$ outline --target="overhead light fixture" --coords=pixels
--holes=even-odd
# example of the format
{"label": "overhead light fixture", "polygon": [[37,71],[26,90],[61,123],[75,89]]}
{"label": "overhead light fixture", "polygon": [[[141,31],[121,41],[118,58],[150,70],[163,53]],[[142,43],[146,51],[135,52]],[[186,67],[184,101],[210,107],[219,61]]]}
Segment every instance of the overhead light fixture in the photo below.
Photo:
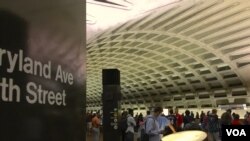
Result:
{"label": "overhead light fixture", "polygon": [[162,138],[162,141],[187,141],[185,140],[192,141],[203,141],[207,136],[207,134],[205,132],[201,131],[189,130],[191,131],[183,131],[171,134],[166,136]]}
{"label": "overhead light fixture", "polygon": [[124,10],[131,10],[133,5],[134,4],[126,0],[87,0],[87,3],[92,4],[103,6],[113,8]]}
{"label": "overhead light fixture", "polygon": [[220,110],[224,109],[222,110],[231,109],[242,109],[246,110],[247,108],[246,104],[229,104],[227,105],[218,105],[218,107]]}

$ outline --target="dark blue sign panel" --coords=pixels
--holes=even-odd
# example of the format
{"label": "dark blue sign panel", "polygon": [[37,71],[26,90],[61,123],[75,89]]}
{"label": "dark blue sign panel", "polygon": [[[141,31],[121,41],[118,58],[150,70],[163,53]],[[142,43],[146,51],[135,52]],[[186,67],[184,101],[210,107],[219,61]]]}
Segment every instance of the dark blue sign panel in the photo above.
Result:
{"label": "dark blue sign panel", "polygon": [[84,127],[85,83],[85,10],[85,3],[80,0],[43,0],[39,1],[31,0],[1,0],[0,3],[0,141],[79,141],[85,140]]}

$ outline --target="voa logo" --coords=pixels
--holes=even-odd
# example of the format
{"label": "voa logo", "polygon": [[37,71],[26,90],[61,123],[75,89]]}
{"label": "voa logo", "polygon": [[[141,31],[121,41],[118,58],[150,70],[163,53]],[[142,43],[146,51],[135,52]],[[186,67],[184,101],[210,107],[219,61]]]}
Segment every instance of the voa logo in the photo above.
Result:
{"label": "voa logo", "polygon": [[229,136],[233,135],[234,136],[246,136],[246,133],[244,129],[226,129],[227,135]]}

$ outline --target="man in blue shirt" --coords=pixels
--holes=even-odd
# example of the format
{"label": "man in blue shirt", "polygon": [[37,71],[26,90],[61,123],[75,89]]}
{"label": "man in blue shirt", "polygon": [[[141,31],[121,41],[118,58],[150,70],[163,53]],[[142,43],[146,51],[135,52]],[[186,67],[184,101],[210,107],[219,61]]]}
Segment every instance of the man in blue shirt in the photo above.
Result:
{"label": "man in blue shirt", "polygon": [[[156,107],[154,110],[153,114],[149,116],[148,117],[146,121],[146,125],[145,129],[147,134],[149,134],[149,141],[160,141],[161,139],[161,134],[162,134],[164,130],[167,125],[166,124],[170,122],[168,122],[166,117],[160,117],[160,116],[163,111],[162,107]],[[175,131],[176,130],[172,131],[175,132]],[[171,125],[170,123],[169,125]]]}

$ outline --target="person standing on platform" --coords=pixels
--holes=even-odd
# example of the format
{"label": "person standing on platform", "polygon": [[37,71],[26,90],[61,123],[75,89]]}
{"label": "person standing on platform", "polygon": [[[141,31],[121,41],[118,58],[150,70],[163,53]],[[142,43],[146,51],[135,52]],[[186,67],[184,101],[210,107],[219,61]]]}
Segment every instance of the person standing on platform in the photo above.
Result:
{"label": "person standing on platform", "polygon": [[122,141],[125,141],[127,126],[127,113],[128,115],[127,111],[123,111],[125,112],[122,112],[121,118],[119,122],[119,127],[121,134]]}
{"label": "person standing on platform", "polygon": [[175,109],[176,123],[176,129],[177,131],[181,131],[182,129],[183,119],[182,115],[179,114],[179,112],[178,108]]}
{"label": "person standing on platform", "polygon": [[221,117],[221,125],[231,125],[232,119],[231,112],[233,111],[231,109],[227,109],[227,111],[222,114]]}
{"label": "person standing on platform", "polygon": [[234,119],[232,121],[231,125],[242,125],[244,124],[240,121],[240,117],[239,114],[235,114]]}
{"label": "person standing on platform", "polygon": [[159,124],[158,119],[161,114],[163,111],[162,107],[156,107],[154,110],[153,115],[148,116],[147,120],[145,121],[146,123],[144,124],[146,124],[145,128],[146,134],[150,135],[149,136],[149,141],[160,141],[161,139],[161,134],[163,133],[164,129],[161,129]]}
{"label": "person standing on platform", "polygon": [[185,127],[186,126],[194,121],[194,120],[193,116],[190,115],[190,111],[188,110],[186,110],[185,113],[185,115],[183,119],[184,125],[184,129]]}
{"label": "person standing on platform", "polygon": [[222,140],[220,138],[220,128],[219,119],[217,114],[217,110],[215,109],[213,109],[211,114],[209,115],[208,116],[208,141],[218,141]]}
{"label": "person standing on platform", "polygon": [[87,135],[89,135],[90,137],[92,130],[92,120],[91,122],[92,118],[92,113],[87,113],[86,115],[87,129]]}
{"label": "person standing on platform", "polygon": [[134,127],[136,126],[136,122],[134,118],[133,117],[133,110],[131,109],[128,110],[127,121],[127,126],[128,126],[126,131],[125,140],[126,141],[134,141]]}
{"label": "person standing on platform", "polygon": [[[166,135],[168,135],[176,132],[175,127],[174,128],[173,124],[171,120],[173,119],[169,118],[169,116],[167,116],[167,117],[163,114],[159,116],[158,119],[159,124],[160,128],[160,130],[163,130],[163,133],[161,134],[161,138]],[[174,115],[170,116],[171,117],[173,117],[173,116]],[[174,117],[175,118],[175,115]]]}
{"label": "person standing on platform", "polygon": [[176,128],[177,124],[176,126],[177,120],[176,115],[175,114],[173,110],[174,109],[169,109],[169,116],[168,114],[167,118],[170,122],[171,124],[174,128],[175,130]]}
{"label": "person standing on platform", "polygon": [[93,141],[100,141],[100,126],[101,122],[100,119],[100,115],[97,113],[98,114],[94,114],[92,120],[92,131]]}
{"label": "person standing on platform", "polygon": [[148,111],[147,110],[146,115],[143,119],[143,122],[141,124],[141,130],[140,135],[141,133],[140,137],[141,137],[140,141],[144,141],[144,140],[143,136],[144,138],[144,134],[146,134],[145,125],[148,117],[151,117],[151,113],[152,112]]}
{"label": "person standing on platform", "polygon": [[248,110],[244,116],[243,124],[246,125],[250,125],[250,112],[249,114]]}

